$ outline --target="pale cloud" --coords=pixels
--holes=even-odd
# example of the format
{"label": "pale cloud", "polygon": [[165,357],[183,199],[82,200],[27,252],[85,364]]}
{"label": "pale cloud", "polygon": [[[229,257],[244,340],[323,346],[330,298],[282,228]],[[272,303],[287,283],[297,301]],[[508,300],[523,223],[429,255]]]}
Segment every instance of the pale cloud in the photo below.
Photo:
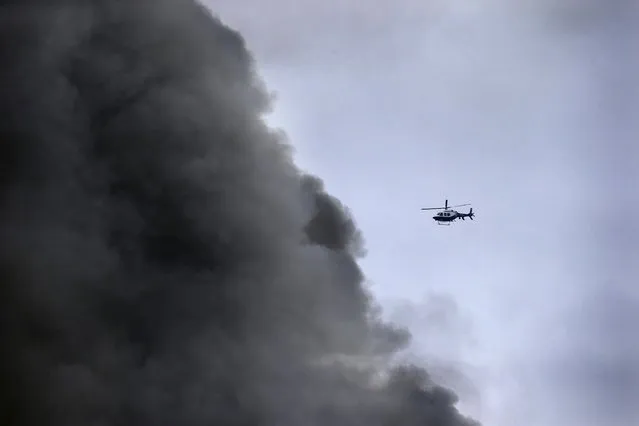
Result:
{"label": "pale cloud", "polygon": [[[272,121],[285,128],[298,152],[298,162],[324,178],[329,189],[351,207],[364,233],[369,255],[361,262],[376,294],[384,300],[411,300],[402,319],[415,334],[414,353],[429,361],[444,358],[473,382],[477,391],[458,383],[463,404],[489,426],[611,425],[579,408],[585,404],[630,423],[636,418],[626,397],[637,383],[609,379],[619,372],[633,379],[637,349],[619,327],[639,321],[631,315],[638,299],[627,288],[639,274],[631,265],[639,232],[632,213],[639,205],[630,183],[636,181],[637,127],[639,63],[632,55],[639,50],[637,5],[628,1],[564,0],[389,2],[285,1],[236,3],[208,0],[212,8],[244,35],[270,88],[279,95]],[[472,202],[478,219],[442,229],[418,211],[421,205],[439,205],[445,197],[456,203]],[[430,309],[419,301],[432,292],[449,294],[458,313],[437,331],[424,316]],[[621,208],[624,216],[608,226],[609,208]],[[448,327],[467,317],[473,331]]]}

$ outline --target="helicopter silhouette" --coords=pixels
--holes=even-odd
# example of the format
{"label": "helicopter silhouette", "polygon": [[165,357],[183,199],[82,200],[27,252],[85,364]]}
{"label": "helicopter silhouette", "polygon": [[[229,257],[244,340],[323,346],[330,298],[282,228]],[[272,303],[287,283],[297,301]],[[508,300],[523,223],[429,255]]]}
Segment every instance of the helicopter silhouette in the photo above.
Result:
{"label": "helicopter silhouette", "polygon": [[[448,225],[457,219],[465,220],[466,216],[473,220],[474,215],[473,211],[471,207],[468,213],[461,213],[455,210],[452,210],[448,205],[448,200],[445,200],[445,207],[433,207],[423,208],[420,210],[444,210],[437,213],[433,218],[439,225]],[[458,207],[467,206],[471,204],[462,204],[460,205],[450,206],[453,207]]]}

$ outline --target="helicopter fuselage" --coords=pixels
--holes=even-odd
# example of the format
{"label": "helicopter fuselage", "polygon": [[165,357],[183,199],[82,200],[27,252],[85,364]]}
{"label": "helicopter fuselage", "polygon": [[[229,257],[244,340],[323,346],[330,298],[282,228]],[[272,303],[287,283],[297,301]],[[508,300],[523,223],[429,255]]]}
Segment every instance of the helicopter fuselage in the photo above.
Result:
{"label": "helicopter fuselage", "polygon": [[458,218],[460,215],[457,211],[451,210],[445,210],[447,211],[442,211],[433,216],[433,219],[438,222],[451,222]]}

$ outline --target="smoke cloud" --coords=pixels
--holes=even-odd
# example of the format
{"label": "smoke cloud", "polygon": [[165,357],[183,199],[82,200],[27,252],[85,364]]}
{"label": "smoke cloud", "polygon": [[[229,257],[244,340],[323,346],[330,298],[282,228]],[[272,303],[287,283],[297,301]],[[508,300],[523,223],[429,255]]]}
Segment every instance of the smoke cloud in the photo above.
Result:
{"label": "smoke cloud", "polygon": [[464,426],[477,424],[456,411],[456,395],[433,382],[425,371],[409,366],[392,367],[388,360],[410,340],[405,330],[382,321],[366,288],[356,259],[364,253],[361,235],[345,207],[323,189],[321,179],[303,174],[294,166],[287,140],[267,126],[262,117],[270,106],[269,97],[258,77],[241,35],[221,24],[196,2],[185,0],[95,1],[2,1],[0,124],[2,139],[0,147],[0,268],[2,273],[0,339],[2,345],[0,423],[10,425],[331,425]]}

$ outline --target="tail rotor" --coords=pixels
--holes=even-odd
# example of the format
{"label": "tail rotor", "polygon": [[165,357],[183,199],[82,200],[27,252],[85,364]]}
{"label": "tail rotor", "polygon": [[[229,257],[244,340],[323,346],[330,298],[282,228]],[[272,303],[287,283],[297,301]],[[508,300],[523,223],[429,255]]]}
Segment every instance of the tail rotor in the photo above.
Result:
{"label": "tail rotor", "polygon": [[475,220],[473,219],[474,215],[472,207],[471,207],[469,211],[468,216],[471,220]]}

